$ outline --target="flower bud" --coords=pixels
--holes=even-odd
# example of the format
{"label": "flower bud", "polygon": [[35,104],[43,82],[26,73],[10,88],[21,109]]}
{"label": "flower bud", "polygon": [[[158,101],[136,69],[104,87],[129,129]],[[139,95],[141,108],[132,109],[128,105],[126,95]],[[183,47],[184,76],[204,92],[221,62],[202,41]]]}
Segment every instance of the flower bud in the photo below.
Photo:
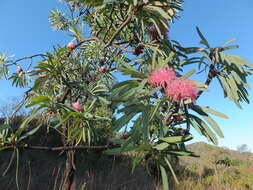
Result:
{"label": "flower bud", "polygon": [[106,72],[108,70],[103,66],[102,65],[99,69],[98,68],[99,72]]}
{"label": "flower bud", "polygon": [[180,115],[176,117],[176,120],[179,122],[183,121],[183,117]]}
{"label": "flower bud", "polygon": [[74,43],[72,42],[70,42],[67,46],[68,49],[74,49],[76,47]]}
{"label": "flower bud", "polygon": [[19,73],[23,72],[23,69],[21,67],[17,67],[17,72]]}

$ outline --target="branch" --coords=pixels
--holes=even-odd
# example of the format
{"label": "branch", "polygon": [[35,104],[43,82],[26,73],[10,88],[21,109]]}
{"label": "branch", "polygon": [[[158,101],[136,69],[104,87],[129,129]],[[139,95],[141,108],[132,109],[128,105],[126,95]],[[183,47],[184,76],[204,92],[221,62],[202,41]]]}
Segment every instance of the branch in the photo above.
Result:
{"label": "branch", "polygon": [[185,103],[184,106],[184,110],[186,115],[187,125],[185,133],[185,135],[188,135],[190,132],[190,122],[189,118],[190,118],[187,105]]}
{"label": "branch", "polygon": [[64,104],[66,100],[68,95],[69,95],[71,91],[70,88],[66,87],[68,88],[66,89],[63,95],[59,101],[60,103]]}
{"label": "branch", "polygon": [[90,41],[103,42],[101,40],[96,37],[89,37],[91,38],[86,38],[79,42],[76,46],[77,47],[78,47],[84,43],[88,41]]}
{"label": "branch", "polygon": [[127,18],[117,30],[113,35],[106,45],[103,47],[106,48],[111,45],[114,40],[117,36],[124,28],[131,20],[133,16],[133,14],[129,14],[129,16]]}
{"label": "branch", "polygon": [[[74,150],[78,150],[95,151],[101,151],[106,150],[111,148],[115,148],[119,146],[117,145],[112,145],[108,144],[110,145],[93,146],[81,146],[83,145],[77,146],[66,146],[54,147],[38,146],[20,145],[12,146],[8,147],[5,149],[3,150],[12,150],[16,148],[32,150],[36,150],[51,151],[59,151]],[[0,147],[3,148],[5,147]]]}
{"label": "branch", "polygon": [[25,96],[23,97],[21,101],[18,105],[17,107],[13,112],[10,118],[11,118],[11,120],[15,117],[16,113],[25,105],[27,98],[28,100],[29,94],[32,90],[32,88],[31,88],[25,92]]}
{"label": "branch", "polygon": [[118,49],[128,52],[134,53],[136,51],[133,49],[129,49],[122,47],[121,46],[116,44],[117,43],[112,43],[112,46]]}
{"label": "branch", "polygon": [[[210,84],[212,80],[216,75],[215,66],[214,68],[215,60],[215,56],[213,54],[216,49],[215,49],[210,53],[209,57],[212,63],[211,64],[209,68],[208,76],[205,82],[205,85],[208,87]],[[195,99],[198,99],[204,91],[199,91],[197,95],[197,98]]]}
{"label": "branch", "polygon": [[13,65],[17,65],[17,62],[19,62],[26,59],[31,59],[35,57],[47,57],[47,55],[45,54],[35,54],[35,55],[24,57],[14,61],[12,61],[8,64],[6,64],[7,67]]}

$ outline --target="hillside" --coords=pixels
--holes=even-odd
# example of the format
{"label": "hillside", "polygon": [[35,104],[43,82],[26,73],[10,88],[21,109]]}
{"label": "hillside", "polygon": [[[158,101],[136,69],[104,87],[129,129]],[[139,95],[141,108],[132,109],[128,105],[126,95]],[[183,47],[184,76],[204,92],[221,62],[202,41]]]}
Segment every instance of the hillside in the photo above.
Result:
{"label": "hillside", "polygon": [[242,190],[249,190],[253,189],[253,153],[241,153],[237,151],[227,149],[211,145],[204,143],[200,142],[198,143],[194,143],[187,146],[188,149],[195,152],[200,156],[199,158],[183,157],[180,160],[181,169],[177,170],[181,179],[181,183],[176,188],[176,190]]}

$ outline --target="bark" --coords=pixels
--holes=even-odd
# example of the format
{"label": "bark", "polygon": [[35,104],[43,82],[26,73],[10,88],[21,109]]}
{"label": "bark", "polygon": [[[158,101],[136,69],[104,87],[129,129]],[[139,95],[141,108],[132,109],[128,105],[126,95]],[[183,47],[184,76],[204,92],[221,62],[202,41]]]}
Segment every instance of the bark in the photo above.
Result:
{"label": "bark", "polygon": [[[62,190],[71,190],[71,187],[73,182],[75,170],[75,150],[68,150],[65,152],[66,154],[65,168],[64,172],[63,181]],[[62,136],[62,142],[64,147],[68,146],[73,145],[68,143],[66,138],[67,132],[67,127],[69,127],[70,123],[68,123],[66,127],[65,125],[63,128],[63,134],[66,136]]]}
{"label": "bark", "polygon": [[68,150],[66,153],[66,160],[65,164],[64,179],[62,189],[65,190],[71,190],[71,187],[73,182],[75,170],[75,151],[71,150]]}

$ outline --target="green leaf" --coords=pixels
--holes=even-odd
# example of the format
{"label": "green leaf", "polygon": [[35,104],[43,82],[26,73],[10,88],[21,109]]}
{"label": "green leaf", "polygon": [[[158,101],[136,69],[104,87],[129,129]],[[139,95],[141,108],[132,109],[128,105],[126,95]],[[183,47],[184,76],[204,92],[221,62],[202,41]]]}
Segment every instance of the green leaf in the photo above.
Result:
{"label": "green leaf", "polygon": [[35,105],[39,104],[43,102],[47,102],[50,101],[49,97],[45,96],[35,96],[37,97],[32,97],[31,99],[31,103],[26,106],[28,108],[29,107],[33,107]]}
{"label": "green leaf", "polygon": [[148,5],[149,6],[145,6],[144,9],[149,9],[153,11],[157,12],[157,14],[159,14],[166,19],[170,19],[171,17],[168,13],[161,8],[160,7]]}
{"label": "green leaf", "polygon": [[178,156],[186,156],[199,157],[199,156],[194,153],[195,152],[185,151],[168,151],[168,153],[177,155]]}
{"label": "green leaf", "polygon": [[2,53],[0,56],[0,79],[3,79],[1,78],[8,74],[8,67],[4,64],[6,63],[8,59],[8,55],[6,53]]}
{"label": "green leaf", "polygon": [[216,136],[211,130],[205,122],[196,116],[190,114],[191,118],[191,119],[195,120],[193,121],[191,120],[190,119],[192,125],[194,121],[197,123],[196,124],[195,126],[195,124],[192,126],[196,127],[197,124],[198,126],[198,127],[204,134],[208,139],[209,140],[216,145],[218,144],[217,138]]}
{"label": "green leaf", "polygon": [[34,128],[30,131],[21,136],[19,140],[20,141],[28,137],[33,135],[34,134],[39,130],[42,125],[41,123],[39,126],[38,124],[38,126]]}
{"label": "green leaf", "polygon": [[120,118],[115,121],[113,129],[117,131],[119,130],[124,126],[129,123],[132,118],[136,115],[136,112],[134,112],[127,115],[124,115]]}
{"label": "green leaf", "polygon": [[253,64],[250,64],[248,61],[237,55],[226,55],[226,58],[231,62],[235,62],[236,64],[236,62],[244,65],[245,66],[250,67],[248,68],[253,68]]}
{"label": "green leaf", "polygon": [[26,119],[25,119],[19,127],[15,134],[16,134],[16,135],[18,138],[30,122],[34,119],[36,118],[39,113],[39,112],[35,110],[32,115],[31,115]]}
{"label": "green leaf", "polygon": [[217,123],[214,121],[216,120],[214,120],[209,116],[203,116],[205,119],[214,130],[219,137],[224,138],[224,135]]}
{"label": "green leaf", "polygon": [[190,118],[190,123],[195,129],[199,134],[200,135],[201,135],[205,136],[205,132],[204,134],[202,127],[197,124],[196,122],[191,119]]}
{"label": "green leaf", "polygon": [[168,177],[165,169],[161,164],[160,166],[160,170],[162,178],[163,188],[163,190],[169,190]]}
{"label": "green leaf", "polygon": [[235,49],[239,48],[239,46],[237,45],[230,45],[232,46],[228,46],[223,48],[224,50]]}
{"label": "green leaf", "polygon": [[169,145],[169,144],[164,142],[159,144],[158,144],[153,147],[153,148],[158,150],[161,151],[167,148]]}
{"label": "green leaf", "polygon": [[161,101],[159,101],[156,106],[151,109],[153,110],[151,115],[149,121],[152,121],[155,115],[159,109],[160,107]]}
{"label": "green leaf", "polygon": [[141,152],[148,151],[153,147],[149,144],[145,144],[147,143],[143,144],[142,144],[138,146],[133,150],[136,152]]}
{"label": "green leaf", "polygon": [[134,150],[134,147],[130,146],[127,147],[123,149],[121,148],[117,148],[109,149],[102,152],[109,155],[115,155],[120,154],[126,152],[128,152]]}
{"label": "green leaf", "polygon": [[193,69],[191,70],[182,76],[181,78],[186,79],[187,79],[195,73],[196,71],[197,70]]}
{"label": "green leaf", "polygon": [[12,164],[15,157],[15,155],[16,151],[13,151],[10,159],[7,167],[4,171],[2,175],[3,176],[5,176],[9,170]]}
{"label": "green leaf", "polygon": [[222,138],[224,138],[224,136],[221,130],[216,122],[206,113],[205,112],[200,106],[195,105],[191,108],[203,117],[214,130],[218,136],[219,135]]}
{"label": "green leaf", "polygon": [[50,10],[49,22],[50,22],[53,29],[55,30],[59,29],[60,30],[67,30],[69,26],[68,20],[65,17],[65,15],[57,10],[52,10],[51,12]]}
{"label": "green leaf", "polygon": [[236,39],[237,38],[234,38],[224,43],[223,47],[230,43],[234,42]]}
{"label": "green leaf", "polygon": [[11,126],[7,124],[4,124],[0,125],[0,131],[7,129],[10,129],[11,127]]}
{"label": "green leaf", "polygon": [[207,112],[220,117],[227,119],[230,118],[228,116],[224,114],[214,110],[208,107],[201,107],[201,109],[205,112]]}
{"label": "green leaf", "polygon": [[197,26],[196,28],[197,32],[201,39],[200,43],[205,45],[206,47],[210,48],[210,46],[208,42],[204,36],[201,32]]}
{"label": "green leaf", "polygon": [[165,159],[164,157],[165,161],[167,164],[173,176],[175,181],[176,181],[177,184],[179,184],[179,182],[175,173],[170,163],[168,158],[165,157]]}
{"label": "green leaf", "polygon": [[6,75],[7,75],[9,71],[8,70],[7,66],[3,65],[5,64],[0,64],[0,79],[1,79]]}
{"label": "green leaf", "polygon": [[180,143],[184,142],[189,141],[194,138],[191,136],[174,136],[170,137],[167,137],[159,139],[168,143],[174,143],[172,144],[176,143]]}
{"label": "green leaf", "polygon": [[149,126],[149,117],[150,119],[149,114],[149,109],[147,109],[143,111],[141,116],[142,120],[142,127],[144,138],[144,140],[148,140],[149,132],[148,128]]}

